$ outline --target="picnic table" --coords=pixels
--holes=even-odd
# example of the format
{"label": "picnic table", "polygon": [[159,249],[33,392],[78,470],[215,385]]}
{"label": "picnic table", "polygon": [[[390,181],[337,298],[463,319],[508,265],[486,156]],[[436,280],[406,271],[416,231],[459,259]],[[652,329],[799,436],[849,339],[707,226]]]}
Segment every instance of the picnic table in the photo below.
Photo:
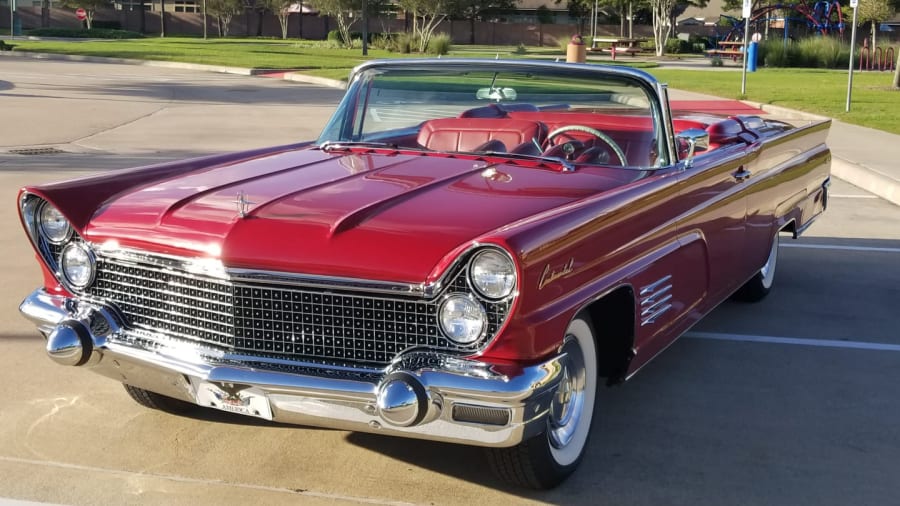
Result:
{"label": "picnic table", "polygon": [[744,43],[743,41],[718,41],[717,48],[711,49],[706,51],[707,55],[712,56],[728,56],[734,61],[736,61],[743,58],[744,53],[743,49]]}
{"label": "picnic table", "polygon": [[[618,53],[625,53],[632,56],[642,51],[640,44],[647,39],[607,37],[593,37],[592,42],[591,51],[602,51],[611,53],[613,61]],[[610,47],[600,47],[599,44],[608,44]]]}

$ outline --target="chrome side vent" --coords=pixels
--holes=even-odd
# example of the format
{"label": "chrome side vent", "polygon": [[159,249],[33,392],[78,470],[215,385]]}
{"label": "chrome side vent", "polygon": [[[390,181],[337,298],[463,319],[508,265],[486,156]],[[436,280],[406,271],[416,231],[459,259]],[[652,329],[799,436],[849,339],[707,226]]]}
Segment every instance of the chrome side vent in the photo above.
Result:
{"label": "chrome side vent", "polygon": [[672,290],[671,275],[667,275],[651,284],[641,288],[639,295],[641,307],[641,326],[654,323],[659,317],[672,308],[672,304],[670,302],[672,298]]}
{"label": "chrome side vent", "polygon": [[454,421],[489,425],[504,426],[508,424],[510,419],[510,410],[506,408],[493,408],[460,404],[454,404],[452,411],[452,417]]}

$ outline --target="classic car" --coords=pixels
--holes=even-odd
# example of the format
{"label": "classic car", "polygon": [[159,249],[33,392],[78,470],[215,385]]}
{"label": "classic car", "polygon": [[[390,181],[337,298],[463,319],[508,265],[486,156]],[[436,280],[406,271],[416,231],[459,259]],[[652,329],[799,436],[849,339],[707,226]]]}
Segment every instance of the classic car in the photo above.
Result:
{"label": "classic car", "polygon": [[21,189],[18,199],[21,220],[43,270],[43,283],[19,308],[47,338],[47,353],[57,363],[88,369],[123,383],[128,394],[141,405],[177,413],[203,406],[279,422],[482,446],[498,476],[515,484],[539,488],[555,487],[573,472],[585,454],[599,385],[621,384],[726,298],[760,300],[773,286],[781,234],[800,235],[826,207],[829,178],[828,121],[794,125],[750,115],[723,116],[671,107],[666,86],[639,69],[550,62],[436,59],[366,62],[352,71],[344,98],[317,141],[156,165]]}

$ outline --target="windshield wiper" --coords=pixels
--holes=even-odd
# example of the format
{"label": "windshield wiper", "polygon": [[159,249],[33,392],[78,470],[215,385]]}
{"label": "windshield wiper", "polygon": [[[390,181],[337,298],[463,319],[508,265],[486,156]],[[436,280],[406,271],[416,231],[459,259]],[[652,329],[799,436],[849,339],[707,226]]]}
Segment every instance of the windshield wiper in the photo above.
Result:
{"label": "windshield wiper", "polygon": [[522,160],[538,161],[547,162],[562,166],[564,172],[570,172],[575,170],[575,165],[571,162],[563,158],[558,157],[535,155],[516,153],[492,151],[479,151],[472,154],[487,156],[501,157]]}
{"label": "windshield wiper", "polygon": [[317,147],[325,152],[329,152],[337,150],[348,150],[352,148],[381,148],[397,150],[400,147],[396,144],[379,142],[359,141],[325,141]]}

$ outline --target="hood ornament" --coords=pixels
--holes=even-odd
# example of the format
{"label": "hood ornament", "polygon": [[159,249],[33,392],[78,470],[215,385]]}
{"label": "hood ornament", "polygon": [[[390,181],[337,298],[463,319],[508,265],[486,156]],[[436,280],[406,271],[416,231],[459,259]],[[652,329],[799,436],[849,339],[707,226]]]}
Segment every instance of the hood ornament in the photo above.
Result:
{"label": "hood ornament", "polygon": [[249,206],[256,203],[247,200],[245,193],[242,191],[237,194],[235,201],[233,201],[237,207],[237,213],[238,218],[245,218],[249,210]]}

